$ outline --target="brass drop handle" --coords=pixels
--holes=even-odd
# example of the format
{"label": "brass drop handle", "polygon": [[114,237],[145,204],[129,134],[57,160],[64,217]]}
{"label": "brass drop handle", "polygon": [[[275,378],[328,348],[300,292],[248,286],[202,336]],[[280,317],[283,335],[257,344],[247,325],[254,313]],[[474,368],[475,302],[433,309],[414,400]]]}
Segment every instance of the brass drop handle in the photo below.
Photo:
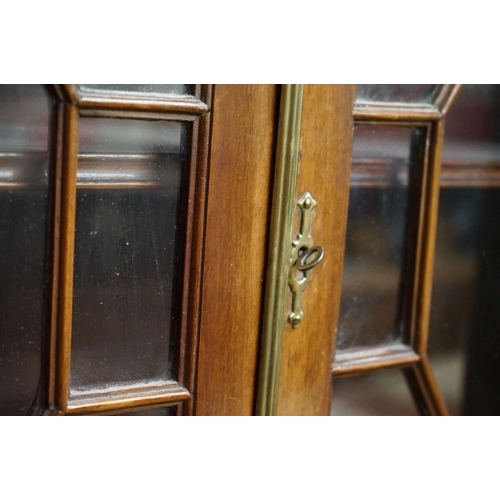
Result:
{"label": "brass drop handle", "polygon": [[292,307],[288,317],[289,322],[293,328],[297,328],[301,322],[304,316],[303,303],[303,294],[312,277],[313,269],[320,263],[324,256],[325,251],[323,247],[314,245],[311,233],[311,226],[312,212],[318,204],[309,191],[302,195],[297,204],[300,214],[300,223],[298,232],[292,243],[288,281],[289,286],[292,293]]}

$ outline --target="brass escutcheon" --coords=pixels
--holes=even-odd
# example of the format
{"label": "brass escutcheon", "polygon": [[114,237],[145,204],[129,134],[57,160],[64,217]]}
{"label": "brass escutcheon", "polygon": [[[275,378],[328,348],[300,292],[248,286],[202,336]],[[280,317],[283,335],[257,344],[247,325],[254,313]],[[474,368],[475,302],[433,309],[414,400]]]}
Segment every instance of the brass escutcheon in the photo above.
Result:
{"label": "brass escutcheon", "polygon": [[314,245],[311,233],[311,223],[312,213],[318,204],[310,192],[305,192],[300,198],[297,203],[300,215],[300,221],[299,230],[292,243],[288,281],[289,286],[292,293],[292,305],[291,310],[288,316],[288,320],[293,328],[297,328],[303,319],[304,313],[302,296],[307,286],[311,280],[314,267],[324,258],[324,247]]}

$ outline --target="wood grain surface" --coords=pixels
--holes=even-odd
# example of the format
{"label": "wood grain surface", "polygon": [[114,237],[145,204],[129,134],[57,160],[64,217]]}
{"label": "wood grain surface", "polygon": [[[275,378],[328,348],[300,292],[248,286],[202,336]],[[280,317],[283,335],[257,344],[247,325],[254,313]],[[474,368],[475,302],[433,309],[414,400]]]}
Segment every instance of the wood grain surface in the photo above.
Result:
{"label": "wood grain surface", "polygon": [[[329,415],[331,383],[330,376],[338,317],[348,200],[350,159],[353,121],[352,110],[355,91],[355,85],[306,85],[304,90],[301,133],[301,148],[296,199],[309,190],[317,202],[312,221],[312,233],[315,245],[322,245],[325,249],[325,258],[315,269],[313,277],[304,294],[304,319],[296,330],[287,325],[284,334],[278,405],[278,415]],[[298,219],[296,215],[293,234],[297,231]]]}
{"label": "wood grain surface", "polygon": [[258,363],[259,339],[263,301],[272,173],[274,162],[274,146],[276,127],[277,85],[215,85],[213,98],[211,148],[202,297],[200,340],[195,401],[197,415],[251,415],[254,411]]}

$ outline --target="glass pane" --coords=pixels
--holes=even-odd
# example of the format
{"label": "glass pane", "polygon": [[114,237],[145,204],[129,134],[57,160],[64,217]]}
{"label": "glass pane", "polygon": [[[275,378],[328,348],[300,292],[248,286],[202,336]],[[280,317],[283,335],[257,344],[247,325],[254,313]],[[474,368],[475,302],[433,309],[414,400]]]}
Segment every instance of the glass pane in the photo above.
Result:
{"label": "glass pane", "polygon": [[181,207],[182,181],[187,161],[186,144],[187,124],[92,118],[81,118],[80,135],[75,247],[71,393],[76,396],[78,391],[108,387],[115,384],[140,383],[156,380],[169,380],[174,377],[178,348],[178,330],[180,290],[178,281],[182,254],[181,233],[183,214]]}
{"label": "glass pane", "polygon": [[415,416],[419,415],[404,375],[397,369],[360,376],[347,378],[334,378],[333,383],[333,397],[330,415],[335,416]]}
{"label": "glass pane", "polygon": [[500,381],[500,310],[498,303],[500,276],[500,233],[495,229],[500,215],[500,130],[498,126],[500,115],[500,85],[465,85],[446,118],[445,141],[443,155],[443,167],[436,249],[429,344],[429,356],[437,381],[452,415],[500,415],[500,395],[498,389]]}
{"label": "glass pane", "polygon": [[49,166],[48,162],[50,103],[41,85],[0,85],[0,415],[19,415],[37,412],[36,403],[41,375],[41,357],[45,319],[47,282],[47,235],[49,218],[48,193]]}
{"label": "glass pane", "polygon": [[343,275],[337,350],[388,344],[400,340],[399,317],[398,312],[401,283],[408,199],[408,173],[413,132],[411,128],[363,125],[355,127],[352,155],[351,181]]}
{"label": "glass pane", "polygon": [[143,410],[133,411],[121,414],[118,416],[176,416],[177,410],[176,406],[172,406],[170,407],[160,408],[156,408],[147,410]]}
{"label": "glass pane", "polygon": [[84,90],[99,90],[140,93],[155,94],[170,94],[179,95],[194,94],[194,85],[186,84],[80,84],[79,86]]}
{"label": "glass pane", "polygon": [[356,103],[371,102],[417,103],[431,103],[436,92],[438,85],[434,84],[358,84],[357,88]]}

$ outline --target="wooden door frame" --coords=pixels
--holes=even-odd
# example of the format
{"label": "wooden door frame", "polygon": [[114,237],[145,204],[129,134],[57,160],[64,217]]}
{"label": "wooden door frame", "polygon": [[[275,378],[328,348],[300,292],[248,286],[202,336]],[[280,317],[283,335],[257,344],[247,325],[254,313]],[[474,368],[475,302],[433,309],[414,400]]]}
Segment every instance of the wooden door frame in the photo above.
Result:
{"label": "wooden door frame", "polygon": [[213,99],[205,243],[202,288],[200,337],[196,391],[194,401],[196,415],[254,415],[255,409],[265,281],[267,261],[270,210],[273,176],[280,86],[276,85],[215,85]]}
{"label": "wooden door frame", "polygon": [[[340,300],[340,288],[348,201],[350,158],[353,120],[352,115],[355,85],[284,85],[282,95],[274,190],[265,310],[258,398],[256,411],[257,415],[325,415],[329,413],[331,385],[330,369],[332,361]],[[315,243],[325,246],[326,258],[320,265],[304,294],[304,321],[296,328],[292,328],[287,319],[290,302],[288,283],[291,243],[299,223],[296,202],[308,190],[319,203],[313,215],[313,235]],[[324,291],[329,293],[328,301]]]}

